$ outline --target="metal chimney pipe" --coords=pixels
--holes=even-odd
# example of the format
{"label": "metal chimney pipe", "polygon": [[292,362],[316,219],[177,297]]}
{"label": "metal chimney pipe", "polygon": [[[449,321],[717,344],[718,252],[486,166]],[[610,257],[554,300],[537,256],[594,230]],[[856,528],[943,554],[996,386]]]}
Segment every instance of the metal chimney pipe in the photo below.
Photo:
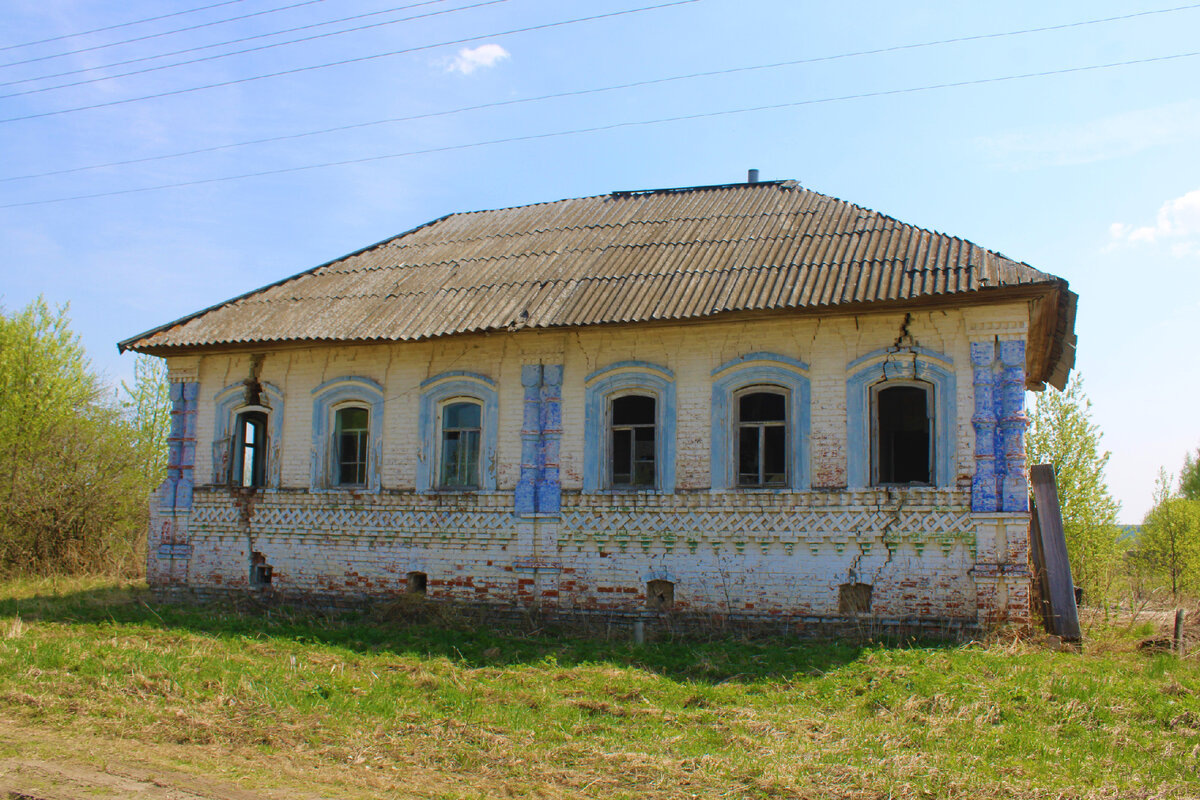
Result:
{"label": "metal chimney pipe", "polygon": [[758,182],[759,178],[759,170],[755,168],[748,169],[747,183],[753,184]]}

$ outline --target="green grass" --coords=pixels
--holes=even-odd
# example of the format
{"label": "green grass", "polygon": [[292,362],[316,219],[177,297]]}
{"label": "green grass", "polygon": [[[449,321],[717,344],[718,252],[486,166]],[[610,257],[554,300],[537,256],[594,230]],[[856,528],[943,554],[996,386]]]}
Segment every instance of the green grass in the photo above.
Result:
{"label": "green grass", "polygon": [[169,756],[179,769],[222,770],[230,780],[286,789],[297,781],[335,779],[341,796],[714,797],[955,797],[1194,796],[1200,793],[1200,662],[1167,654],[1145,655],[1134,648],[1133,632],[1104,632],[1077,655],[1012,641],[984,645],[808,643],[777,638],[673,639],[638,646],[624,640],[476,628],[450,614],[401,604],[358,615],[326,615],[279,610],[245,615],[228,606],[187,607],[155,604],[143,588],[100,581],[0,585],[0,715],[39,732],[140,742]]}

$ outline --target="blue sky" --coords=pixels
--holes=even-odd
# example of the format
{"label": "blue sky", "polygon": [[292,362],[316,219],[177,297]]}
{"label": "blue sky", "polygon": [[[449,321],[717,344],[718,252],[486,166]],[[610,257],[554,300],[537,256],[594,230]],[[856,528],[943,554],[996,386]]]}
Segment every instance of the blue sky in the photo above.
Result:
{"label": "blue sky", "polygon": [[[1200,338],[1200,54],[1200,5],[1121,2],[895,3],[838,4],[776,0],[699,0],[574,23],[570,20],[660,5],[653,0],[316,0],[285,11],[303,0],[237,0],[213,9],[0,52],[0,172],[0,179],[149,158],[141,163],[0,182],[0,303],[13,310],[41,293],[52,303],[70,302],[72,318],[97,367],[116,380],[129,375],[133,357],[116,355],[115,341],[449,213],[632,189],[739,182],[751,167],[922,226],[958,235],[1065,278],[1079,294],[1079,368],[1112,459],[1107,473],[1125,522],[1141,521],[1160,465],[1177,472],[1185,453],[1200,445],[1195,344]],[[0,15],[0,48],[214,4],[217,0],[6,0]],[[339,127],[678,76],[799,61],[793,64],[434,116],[165,159],[158,156]],[[106,80],[92,79],[375,23],[370,29]],[[762,107],[774,108],[564,135],[547,134]],[[274,32],[402,6],[413,7],[283,35]],[[107,48],[105,44],[207,23],[204,27]],[[248,37],[260,38],[161,58],[155,56]],[[313,165],[376,157],[360,164],[310,169]],[[81,80],[92,82],[48,91],[33,90]],[[195,186],[127,192],[200,180]],[[214,179],[263,172],[278,174],[233,180]]]}

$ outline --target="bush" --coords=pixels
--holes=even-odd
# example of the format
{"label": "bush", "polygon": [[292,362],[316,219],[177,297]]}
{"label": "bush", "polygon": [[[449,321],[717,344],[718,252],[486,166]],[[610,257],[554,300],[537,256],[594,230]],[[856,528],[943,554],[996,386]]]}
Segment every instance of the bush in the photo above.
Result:
{"label": "bush", "polygon": [[[161,480],[161,468],[152,466],[153,445],[148,445],[137,409],[124,414],[111,390],[93,373],[77,336],[70,329],[66,309],[51,310],[40,298],[13,316],[0,313],[0,570],[12,574],[101,573],[116,574],[140,571],[144,558],[144,541],[147,524],[147,496]],[[165,446],[165,437],[158,438],[157,448]]]}

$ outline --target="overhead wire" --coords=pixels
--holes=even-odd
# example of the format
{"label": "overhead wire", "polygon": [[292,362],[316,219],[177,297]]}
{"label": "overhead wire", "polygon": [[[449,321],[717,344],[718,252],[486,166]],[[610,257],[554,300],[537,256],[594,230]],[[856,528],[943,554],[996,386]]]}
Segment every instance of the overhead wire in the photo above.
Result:
{"label": "overhead wire", "polygon": [[[0,99],[4,99],[56,90],[153,72],[175,67],[207,62],[238,55],[270,49],[277,47],[347,34],[481,7],[506,2],[510,0],[484,0],[469,5],[424,13],[392,20],[387,20],[337,31],[328,32],[281,42],[277,42],[219,54],[102,77],[0,95]],[[398,7],[387,12],[373,12],[364,16],[408,9],[449,1],[445,0],[426,0],[411,5]],[[247,41],[274,36],[278,32],[247,37],[238,41]],[[205,45],[178,52],[193,52],[221,45]],[[317,23],[292,30],[316,27],[329,23]],[[15,81],[3,86],[26,81]]]}
{"label": "overhead wire", "polygon": [[4,51],[42,44],[104,32],[146,23],[189,14],[243,2],[246,0],[224,0],[214,4],[173,12],[166,14],[115,24],[89,30],[51,37],[44,39],[0,46],[0,51]]}
{"label": "overhead wire", "polygon": [[[266,38],[376,16],[407,10],[418,7],[448,2],[448,0],[424,0],[420,2],[279,30],[152,55],[127,60],[94,67],[86,67],[53,74],[0,82],[0,86],[8,86],[34,82],[118,67],[138,63]],[[281,43],[276,46],[314,40],[322,36],[312,36]],[[376,25],[353,28],[324,36],[363,30]],[[84,81],[60,86],[48,87],[42,91],[69,86],[81,85]],[[106,76],[86,82],[93,82],[125,76]],[[166,65],[157,69],[165,69],[175,65]],[[378,25],[392,24],[393,20]]]}
{"label": "overhead wire", "polygon": [[304,0],[292,4],[219,20],[211,21],[173,30],[154,33],[116,42],[112,42],[55,54],[41,56],[20,61],[0,64],[0,68],[16,66],[99,50],[134,43],[214,26],[294,9],[324,2],[327,0]]}
{"label": "overhead wire", "polygon": [[126,189],[4,204],[0,208],[16,208],[109,197],[265,177],[333,167],[357,165],[414,156],[462,150],[496,145],[602,132],[621,129],[735,115],[829,103],[1013,81],[1175,60],[1200,56],[1200,50],[1169,55],[1017,74],[867,92],[665,117],[647,120],[634,120],[589,127],[509,137],[342,160]]}
{"label": "overhead wire", "polygon": [[373,60],[381,58],[522,33],[617,17],[694,3],[700,0],[673,0],[664,3],[529,26],[452,40],[404,48],[397,50],[360,56],[273,72],[162,92],[143,96],[0,119],[0,124],[36,119],[172,96],[210,89],[242,84],[255,81]]}
{"label": "overhead wire", "polygon": [[1007,37],[1123,20],[1139,16],[1200,8],[1200,3],[1113,17],[1072,22],[1059,25],[959,37],[798,59],[668,76],[620,84],[497,101],[450,109],[335,126],[321,129],[261,138],[165,154],[16,176],[0,177],[0,183],[18,180],[32,179],[183,157],[255,145],[285,141],[382,125],[422,120],[468,112],[648,86],[672,82],[808,64],[984,39]]}

